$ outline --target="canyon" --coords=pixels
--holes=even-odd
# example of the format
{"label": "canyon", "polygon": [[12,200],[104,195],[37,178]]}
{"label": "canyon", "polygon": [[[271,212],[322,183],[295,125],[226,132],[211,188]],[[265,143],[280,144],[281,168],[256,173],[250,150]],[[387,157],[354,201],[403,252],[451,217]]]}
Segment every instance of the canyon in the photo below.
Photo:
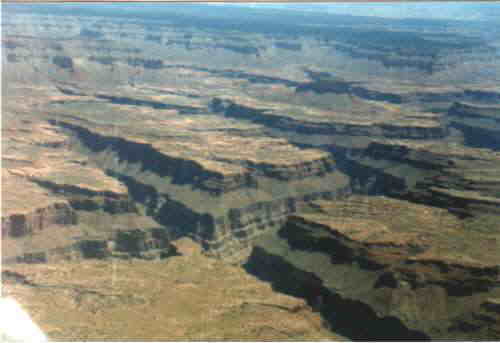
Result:
{"label": "canyon", "polygon": [[[318,25],[305,25],[297,11],[225,7],[217,13],[208,5],[134,7],[77,5],[75,14],[69,5],[6,5],[9,15],[2,23],[2,279],[4,291],[26,307],[50,338],[58,340],[92,339],[413,340],[453,339],[490,340],[500,338],[500,140],[500,61],[498,36],[483,34],[485,23],[436,20],[413,23],[403,20],[307,13]],[[75,304],[78,312],[68,313]]]}

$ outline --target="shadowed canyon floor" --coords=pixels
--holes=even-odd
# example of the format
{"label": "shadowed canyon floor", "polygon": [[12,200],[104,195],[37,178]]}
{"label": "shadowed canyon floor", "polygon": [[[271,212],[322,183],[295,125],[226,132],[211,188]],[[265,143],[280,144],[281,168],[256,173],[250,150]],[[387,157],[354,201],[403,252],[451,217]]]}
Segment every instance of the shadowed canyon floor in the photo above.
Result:
{"label": "shadowed canyon floor", "polygon": [[[309,210],[289,218],[287,223],[277,232],[260,237],[245,267],[260,278],[271,282],[274,288],[291,295],[304,297],[314,304],[318,291],[331,305],[324,307],[325,318],[330,318],[332,326],[340,333],[352,338],[391,339],[395,338],[422,339],[439,336],[456,339],[460,337],[485,338],[498,333],[498,322],[495,312],[488,309],[488,304],[499,296],[498,282],[500,273],[499,244],[496,234],[473,231],[455,216],[444,210],[383,197],[368,197],[354,196],[346,200],[320,201],[313,204]],[[346,324],[355,314],[349,311],[337,311],[348,308],[364,312],[365,332],[357,331]],[[277,270],[286,270],[287,276],[278,275]],[[471,328],[470,332],[462,332],[465,327]]]}

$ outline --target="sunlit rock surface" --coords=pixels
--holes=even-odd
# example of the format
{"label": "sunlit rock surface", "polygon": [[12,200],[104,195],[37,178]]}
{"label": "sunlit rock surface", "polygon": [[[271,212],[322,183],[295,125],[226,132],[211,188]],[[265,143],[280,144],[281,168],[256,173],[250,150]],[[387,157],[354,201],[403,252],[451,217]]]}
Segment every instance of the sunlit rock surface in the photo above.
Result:
{"label": "sunlit rock surface", "polygon": [[[500,76],[498,21],[489,19],[462,21],[405,20],[359,17],[273,9],[246,9],[224,6],[93,6],[6,5],[2,28],[2,260],[9,273],[3,281],[52,339],[118,339],[121,331],[129,339],[338,339],[337,334],[350,339],[498,339],[498,250],[500,193],[499,125]],[[203,254],[185,252],[172,242],[190,237]],[[162,317],[162,311],[172,305],[181,315]],[[106,325],[111,317],[123,319],[112,326]]]}

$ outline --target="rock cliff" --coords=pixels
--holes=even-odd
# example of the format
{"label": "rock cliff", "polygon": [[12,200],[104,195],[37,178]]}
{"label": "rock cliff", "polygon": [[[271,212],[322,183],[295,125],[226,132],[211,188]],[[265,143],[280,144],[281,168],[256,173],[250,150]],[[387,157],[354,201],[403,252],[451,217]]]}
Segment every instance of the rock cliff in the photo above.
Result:
{"label": "rock cliff", "polygon": [[37,208],[27,213],[11,213],[2,217],[2,235],[4,238],[13,237],[22,237],[28,235],[36,234],[37,232],[42,231],[53,225],[73,225],[77,223],[77,217],[75,212],[71,206],[65,201],[62,201],[51,204],[46,207]]}
{"label": "rock cliff", "polygon": [[[317,202],[313,209],[291,217],[275,234],[261,237],[246,264],[246,268],[288,294],[304,297],[312,304],[320,306],[324,315],[337,325],[337,330],[358,338],[375,337],[379,339],[389,339],[394,336],[412,338],[487,337],[498,330],[498,319],[491,309],[487,310],[490,299],[498,296],[500,289],[497,255],[498,243],[493,232],[486,233],[472,232],[456,217],[443,210],[386,198],[353,196],[344,200]],[[341,307],[347,312],[360,311],[364,306],[372,309],[363,315],[366,325],[365,332],[351,333],[347,323],[348,315],[344,318],[333,310]],[[283,279],[276,274],[276,268],[287,271],[290,275]],[[377,331],[377,324],[386,329]],[[324,299],[318,304],[320,296]]]}
{"label": "rock cliff", "polygon": [[[155,316],[166,308],[177,310],[176,320],[162,326],[186,338],[236,338],[241,317],[257,321],[239,331],[241,338],[310,338],[326,327],[350,339],[489,339],[498,337],[498,248],[500,195],[498,34],[497,22],[396,20],[302,12],[221,7],[217,13],[204,5],[135,8],[133,21],[129,11],[114,5],[71,12],[65,6],[9,6],[5,17],[2,59],[6,89],[2,104],[2,259],[14,272],[8,281],[19,280],[18,295],[35,294],[30,300],[56,296],[58,310],[39,313],[49,327],[54,313],[73,318],[66,309],[75,307],[89,324],[101,312],[100,323],[126,315],[129,306],[141,314],[126,339],[143,336],[143,327],[158,329]],[[93,331],[74,324],[48,328],[56,338],[116,335],[108,326]],[[108,294],[105,288],[118,281],[106,270],[113,265],[129,276],[118,293]],[[179,251],[171,243],[192,238],[207,256]],[[51,283],[70,276],[83,284],[52,288]],[[287,325],[264,326],[263,319],[291,319]],[[175,292],[155,293],[152,286],[166,282]],[[271,285],[255,281],[232,262]],[[277,291],[305,299],[274,297]],[[218,300],[206,304],[207,289]],[[174,301],[193,301],[185,308]],[[190,325],[204,316],[211,321]],[[271,304],[261,300],[268,296],[277,301]],[[221,324],[225,334],[211,327]],[[303,25],[306,15],[314,25]],[[254,291],[259,301],[250,301]],[[238,287],[248,282],[253,288]],[[324,321],[310,311],[317,310]]]}

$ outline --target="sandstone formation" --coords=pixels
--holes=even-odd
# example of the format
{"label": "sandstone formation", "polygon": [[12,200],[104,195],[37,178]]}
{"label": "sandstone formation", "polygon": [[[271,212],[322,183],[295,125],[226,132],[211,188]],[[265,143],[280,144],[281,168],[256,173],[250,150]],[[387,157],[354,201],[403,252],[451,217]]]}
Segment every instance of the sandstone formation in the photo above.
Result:
{"label": "sandstone formation", "polygon": [[[270,281],[274,286],[288,294],[305,297],[312,304],[316,303],[318,288],[325,304],[322,310],[343,335],[353,335],[346,323],[351,315],[342,315],[333,309],[347,308],[349,302],[358,303],[359,312],[366,304],[371,310],[364,314],[368,332],[382,340],[397,337],[409,339],[468,337],[477,339],[498,333],[498,318],[488,300],[499,295],[499,269],[497,232],[473,231],[455,216],[440,209],[387,198],[354,196],[343,200],[317,202],[309,211],[290,217],[284,225],[272,235],[260,238],[246,266],[262,279]],[[276,273],[277,268],[289,276],[280,278]],[[392,328],[397,332],[386,332],[393,320]],[[359,331],[355,337],[364,337]]]}
{"label": "sandstone formation", "polygon": [[[413,21],[370,18],[290,11],[222,7],[216,14],[208,5],[134,8],[134,12],[120,7],[79,7],[75,13],[63,6],[9,5],[2,26],[2,58],[5,95],[2,99],[2,259],[9,272],[4,275],[11,291],[31,309],[52,339],[107,339],[123,330],[126,339],[165,338],[194,339],[341,339],[337,334],[350,339],[497,339],[500,335],[498,326],[499,272],[498,250],[500,191],[498,29],[496,21]],[[112,317],[125,319],[115,327],[103,325]],[[164,309],[181,313],[173,319],[160,316]],[[123,279],[110,277],[114,267]],[[153,289],[159,284],[167,285],[160,292]],[[305,16],[315,25],[303,25]],[[76,314],[67,312],[76,305]]]}

